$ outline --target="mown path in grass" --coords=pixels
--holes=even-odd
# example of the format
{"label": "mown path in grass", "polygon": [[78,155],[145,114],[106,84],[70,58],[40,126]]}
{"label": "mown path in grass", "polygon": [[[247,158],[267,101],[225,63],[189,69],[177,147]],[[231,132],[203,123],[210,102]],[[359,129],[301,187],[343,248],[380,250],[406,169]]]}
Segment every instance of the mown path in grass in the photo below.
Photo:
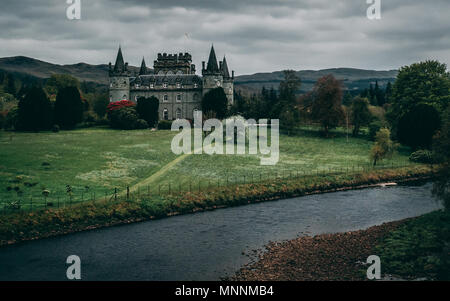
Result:
{"label": "mown path in grass", "polygon": [[[130,187],[130,191],[131,193],[135,192],[141,187],[145,187],[150,185],[153,183],[170,169],[183,160],[191,154],[183,154],[175,159],[164,166],[158,171],[153,174],[149,177],[137,183]],[[122,194],[127,192],[125,190]]]}

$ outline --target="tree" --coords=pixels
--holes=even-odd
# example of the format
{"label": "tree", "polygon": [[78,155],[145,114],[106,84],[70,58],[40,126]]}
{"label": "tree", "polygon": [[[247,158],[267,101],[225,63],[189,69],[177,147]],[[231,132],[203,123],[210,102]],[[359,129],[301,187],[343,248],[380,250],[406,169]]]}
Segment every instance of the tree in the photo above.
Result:
{"label": "tree", "polygon": [[80,88],[80,84],[78,80],[74,77],[70,75],[66,74],[53,74],[47,81],[45,87],[46,92],[51,96],[51,95],[55,95],[59,92],[58,91],[64,88],[71,87],[75,87],[79,89]]}
{"label": "tree", "polygon": [[278,101],[269,108],[271,112],[270,114],[272,118],[281,118],[281,113],[285,114],[288,110],[292,112],[291,116],[296,123],[299,117],[297,106],[297,101],[296,92],[300,89],[301,85],[301,81],[300,79],[293,70],[284,70],[284,80],[281,81],[279,85],[279,92]]}
{"label": "tree", "polygon": [[369,101],[367,98],[355,97],[352,103],[351,110],[351,117],[353,124],[353,136],[357,136],[359,133],[360,129],[362,126],[366,126],[370,123],[372,119],[372,115],[369,110]]}
{"label": "tree", "polygon": [[422,103],[415,106],[406,113],[399,121],[397,131],[397,137],[400,142],[413,148],[413,149],[426,148],[430,148],[432,144],[432,139],[434,135],[440,127],[441,124],[440,119],[440,115],[434,106]]}
{"label": "tree", "polygon": [[159,101],[157,97],[151,96],[150,98],[140,97],[137,101],[136,111],[137,111],[139,118],[140,118],[146,121],[150,127],[152,127],[156,126],[158,122],[159,112]]}
{"label": "tree", "polygon": [[71,86],[59,89],[56,99],[54,115],[55,113],[55,124],[57,124],[63,128],[73,128],[77,123],[81,122],[83,113],[84,106],[82,101],[78,88]]}
{"label": "tree", "polygon": [[45,93],[42,88],[38,87],[33,87],[28,90],[26,95],[19,101],[18,106],[18,117],[17,128],[20,130],[34,130],[36,131],[50,129],[52,124],[53,115],[52,108],[50,101]]}
{"label": "tree", "polygon": [[447,212],[450,208],[450,106],[449,104],[444,112],[442,120],[442,127],[440,131],[436,134],[435,139],[433,145],[433,150],[437,159],[442,162],[441,168],[439,170],[437,178],[434,182],[433,189],[433,194],[437,196],[442,199]]}
{"label": "tree", "polygon": [[218,87],[207,92],[204,96],[202,100],[202,105],[201,103],[203,113],[207,113],[207,112],[211,111],[215,113],[218,119],[222,119],[226,117],[228,106],[228,101],[224,91],[222,87]]}
{"label": "tree", "polygon": [[406,66],[401,68],[392,88],[392,94],[390,98],[391,106],[388,112],[387,117],[392,126],[395,136],[398,136],[398,129],[399,121],[415,107],[419,104],[426,104],[434,106],[437,111],[441,114],[444,110],[450,101],[450,77],[447,71],[447,66],[437,61],[426,61]]}
{"label": "tree", "polygon": [[342,97],[342,91],[340,82],[334,78],[334,76],[330,74],[319,79],[316,83],[313,89],[313,98],[314,100],[312,106],[312,118],[319,122],[322,126],[325,136],[328,138],[329,130],[335,128],[343,118],[344,115],[341,107]]}
{"label": "tree", "polygon": [[95,94],[94,97],[92,106],[93,110],[100,118],[104,117],[107,112],[107,107],[110,102],[109,99],[108,94],[104,93],[100,94]]}
{"label": "tree", "polygon": [[376,135],[375,142],[371,150],[371,154],[370,155],[373,162],[373,166],[376,166],[377,162],[378,162],[386,158],[390,158],[394,153],[397,146],[390,138],[390,131],[386,128],[381,128]]}

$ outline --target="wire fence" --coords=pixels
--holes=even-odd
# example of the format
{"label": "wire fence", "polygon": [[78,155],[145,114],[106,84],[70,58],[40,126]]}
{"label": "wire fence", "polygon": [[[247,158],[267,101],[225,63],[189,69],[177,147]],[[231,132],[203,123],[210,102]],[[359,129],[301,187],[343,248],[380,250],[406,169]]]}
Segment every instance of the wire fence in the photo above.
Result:
{"label": "wire fence", "polygon": [[89,202],[94,205],[98,202],[103,201],[107,202],[124,201],[134,201],[146,198],[151,199],[159,196],[161,197],[190,192],[199,192],[218,189],[237,185],[295,179],[312,176],[330,176],[340,174],[349,174],[380,169],[396,169],[410,166],[413,164],[401,164],[392,162],[374,166],[370,164],[362,165],[353,165],[345,167],[315,168],[317,169],[301,169],[277,171],[265,172],[256,172],[237,175],[231,174],[216,178],[192,180],[185,182],[175,180],[151,185],[141,185],[121,187],[106,189],[102,192],[98,189],[94,191],[89,191],[89,189],[76,189],[67,184],[65,190],[52,193],[45,193],[47,192],[28,194],[16,194],[0,201],[0,214],[5,214],[21,212],[30,212],[40,210],[51,210],[70,207],[82,203]]}

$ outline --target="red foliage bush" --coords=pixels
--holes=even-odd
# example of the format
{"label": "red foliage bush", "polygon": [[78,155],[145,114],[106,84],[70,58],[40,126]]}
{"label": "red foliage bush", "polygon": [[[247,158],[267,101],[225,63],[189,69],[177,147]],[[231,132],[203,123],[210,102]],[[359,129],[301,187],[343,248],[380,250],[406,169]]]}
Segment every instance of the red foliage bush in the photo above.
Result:
{"label": "red foliage bush", "polygon": [[119,101],[111,102],[107,107],[107,112],[109,113],[116,110],[126,107],[134,107],[136,104],[134,102],[127,100],[121,100]]}

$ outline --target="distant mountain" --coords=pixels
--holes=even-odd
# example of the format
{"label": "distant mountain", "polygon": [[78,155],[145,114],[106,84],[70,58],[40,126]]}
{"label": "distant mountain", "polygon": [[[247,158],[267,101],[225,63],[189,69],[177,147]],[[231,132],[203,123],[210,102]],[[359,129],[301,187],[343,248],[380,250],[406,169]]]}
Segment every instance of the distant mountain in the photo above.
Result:
{"label": "distant mountain", "polygon": [[[93,82],[98,84],[107,85],[108,83],[108,70],[109,68],[107,64],[96,65],[92,65],[84,63],[81,63],[69,65],[62,65],[54,64],[23,56],[18,56],[14,57],[0,58],[0,69],[8,72],[28,75],[43,79],[48,78],[53,74],[68,74],[77,78],[81,81]],[[129,66],[131,71],[139,71],[138,67]]]}
{"label": "distant mountain", "polygon": [[[336,68],[332,69],[325,69],[316,71],[312,70],[305,70],[296,72],[302,81],[301,92],[303,92],[311,90],[316,81],[321,77],[332,73],[338,80],[341,80],[346,90],[353,91],[360,90],[368,87],[378,81],[380,86],[385,86],[389,82],[393,82],[397,76],[398,72],[397,70],[382,71],[355,69],[353,68]],[[277,89],[280,82],[284,79],[284,75],[282,71],[277,71],[270,73],[258,73],[251,75],[245,75],[236,77],[235,84],[238,88],[246,92],[253,91],[257,92],[261,90],[263,86],[267,88],[273,87]]]}
{"label": "distant mountain", "polygon": [[[108,85],[108,64],[93,65],[82,63],[67,65],[62,65],[54,64],[23,56],[12,57],[0,58],[0,70],[4,70],[13,73],[35,77],[41,79],[49,78],[53,74],[69,74],[77,78],[81,81],[92,82],[103,85]],[[301,78],[302,82],[301,92],[309,91],[313,86],[317,79],[328,74],[332,74],[338,79],[342,81],[346,89],[355,91],[369,87],[370,84],[376,81],[382,86],[394,81],[398,73],[398,70],[383,71],[365,70],[349,68],[334,68],[336,69],[310,70],[297,71],[297,75]],[[235,77],[235,84],[236,88],[244,92],[259,92],[264,85],[267,88],[273,87],[277,89],[280,82],[284,78],[282,70],[270,73],[258,73],[250,75],[243,75]],[[130,70],[137,73],[140,68],[133,66],[129,66]]]}

